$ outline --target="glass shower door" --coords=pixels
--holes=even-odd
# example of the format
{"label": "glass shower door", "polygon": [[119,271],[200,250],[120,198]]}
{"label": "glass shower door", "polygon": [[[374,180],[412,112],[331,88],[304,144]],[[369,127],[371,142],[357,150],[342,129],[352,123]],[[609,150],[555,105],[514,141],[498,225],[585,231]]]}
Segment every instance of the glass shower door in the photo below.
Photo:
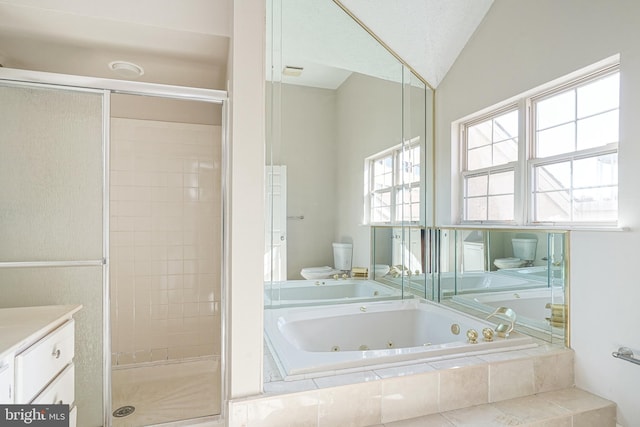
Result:
{"label": "glass shower door", "polygon": [[75,362],[75,392],[79,426],[100,426],[104,424],[104,311],[106,247],[104,243],[104,156],[103,91],[62,89],[53,86],[18,84],[1,82],[0,90],[0,308],[46,305],[80,304],[84,307],[76,315]]}

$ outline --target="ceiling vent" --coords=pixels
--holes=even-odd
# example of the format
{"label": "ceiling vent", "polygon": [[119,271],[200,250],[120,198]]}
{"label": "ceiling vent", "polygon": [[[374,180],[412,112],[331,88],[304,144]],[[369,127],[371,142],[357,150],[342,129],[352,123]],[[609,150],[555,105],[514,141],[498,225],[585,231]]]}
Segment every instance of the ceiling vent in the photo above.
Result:
{"label": "ceiling vent", "polygon": [[128,78],[136,78],[142,76],[144,73],[144,69],[140,66],[134,63],[119,60],[109,63],[109,68],[121,77]]}

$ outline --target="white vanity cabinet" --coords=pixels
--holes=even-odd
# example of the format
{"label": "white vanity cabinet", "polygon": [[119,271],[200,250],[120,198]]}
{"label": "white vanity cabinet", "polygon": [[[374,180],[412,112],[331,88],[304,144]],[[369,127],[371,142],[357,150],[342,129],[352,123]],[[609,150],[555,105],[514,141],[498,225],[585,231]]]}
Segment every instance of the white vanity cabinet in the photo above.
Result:
{"label": "white vanity cabinet", "polygon": [[0,359],[0,404],[9,404],[13,403],[14,385],[14,360],[12,356],[8,356],[3,359]]}
{"label": "white vanity cabinet", "polygon": [[73,427],[77,409],[74,406],[75,397],[74,340],[75,321],[72,316],[82,308],[78,306],[49,306],[0,309],[0,403],[31,404],[69,404],[71,412],[70,417]]}

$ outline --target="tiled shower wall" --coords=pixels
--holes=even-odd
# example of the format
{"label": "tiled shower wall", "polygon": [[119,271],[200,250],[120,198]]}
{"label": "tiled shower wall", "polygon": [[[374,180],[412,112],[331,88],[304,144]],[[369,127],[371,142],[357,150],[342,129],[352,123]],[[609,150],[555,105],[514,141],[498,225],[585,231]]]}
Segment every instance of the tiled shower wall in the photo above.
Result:
{"label": "tiled shower wall", "polygon": [[121,365],[215,355],[220,355],[220,329],[221,185],[221,142],[219,126],[187,124],[144,120],[113,118],[111,130],[110,197],[110,268],[113,365]]}

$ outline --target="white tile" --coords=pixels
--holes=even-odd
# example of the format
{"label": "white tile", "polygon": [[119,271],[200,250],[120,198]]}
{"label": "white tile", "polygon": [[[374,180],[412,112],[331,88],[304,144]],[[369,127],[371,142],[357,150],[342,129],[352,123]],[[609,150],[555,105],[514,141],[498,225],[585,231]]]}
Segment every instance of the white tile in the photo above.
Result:
{"label": "white tile", "polygon": [[300,394],[288,394],[254,400],[247,403],[248,409],[248,427],[282,427],[295,420],[295,426],[306,427],[316,427],[318,420],[318,399],[316,395],[312,393],[304,393]]}
{"label": "white tile", "polygon": [[439,408],[441,412],[476,405],[480,405],[488,402],[488,366],[484,365],[472,366],[444,370],[439,372],[440,380]]}
{"label": "white tile", "polygon": [[506,361],[493,363],[489,365],[489,401],[494,402],[526,396],[534,393],[534,363],[533,358],[526,358],[526,359]]}
{"label": "white tile", "polygon": [[438,372],[427,372],[429,373],[418,374],[406,377],[389,378],[382,380],[382,421],[383,423],[432,414],[437,413],[439,409],[438,405],[439,395],[439,376]]}
{"label": "white tile", "polygon": [[521,424],[541,422],[549,418],[563,418],[571,415],[570,411],[535,395],[531,395],[515,399],[508,400],[501,402],[494,403],[493,406],[506,414],[517,418]]}
{"label": "white tile", "polygon": [[518,425],[519,421],[516,417],[505,414],[501,411],[490,405],[482,405],[480,406],[470,407],[447,412],[442,415],[457,427],[501,427]]}
{"label": "white tile", "polygon": [[574,354],[571,350],[564,352],[556,352],[549,355],[543,355],[539,356],[534,359],[534,385],[536,393],[564,389],[574,385]]}
{"label": "white tile", "polygon": [[380,377],[376,375],[373,371],[364,371],[362,372],[358,372],[347,374],[315,378],[314,381],[319,388],[332,387],[340,386],[350,384],[355,384],[367,382],[380,380]]}
{"label": "white tile", "polygon": [[317,390],[318,400],[318,421],[317,425],[320,427],[332,427],[339,426],[343,427],[356,426],[365,426],[379,424],[381,421],[381,381],[371,381],[371,382],[321,389]]}
{"label": "white tile", "polygon": [[440,414],[434,414],[425,416],[414,418],[393,422],[387,423],[384,424],[384,427],[449,427],[454,427],[454,424],[453,424]]}
{"label": "white tile", "polygon": [[444,369],[452,369],[469,366],[473,366],[485,364],[485,362],[477,357],[463,357],[461,358],[447,359],[439,361],[429,363],[430,365],[439,370]]}
{"label": "white tile", "polygon": [[264,384],[264,392],[268,394],[274,394],[293,393],[312,390],[318,389],[316,385],[312,380],[308,379],[307,380],[289,381],[275,381],[269,382]]}
{"label": "white tile", "polygon": [[543,393],[538,394],[539,397],[554,403],[573,412],[598,409],[608,407],[614,403],[580,389],[574,388],[568,388],[562,390]]}
{"label": "white tile", "polygon": [[393,377],[414,375],[419,373],[432,372],[437,369],[432,366],[425,363],[421,363],[419,364],[415,364],[397,367],[385,368],[379,369],[375,369],[374,372],[381,378],[389,378]]}

